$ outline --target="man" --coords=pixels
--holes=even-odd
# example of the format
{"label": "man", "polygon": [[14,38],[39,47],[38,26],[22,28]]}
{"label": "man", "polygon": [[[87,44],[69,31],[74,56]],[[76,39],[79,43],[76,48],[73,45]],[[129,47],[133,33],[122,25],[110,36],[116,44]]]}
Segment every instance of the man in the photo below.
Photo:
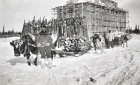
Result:
{"label": "man", "polygon": [[46,64],[45,63],[47,59],[48,62],[48,67],[49,69],[53,66],[51,58],[51,53],[52,43],[53,41],[51,37],[51,33],[48,32],[50,31],[46,31],[46,26],[44,26],[43,25],[42,30],[39,34],[36,40],[37,46],[39,51],[41,55],[41,67],[44,68],[45,68]]}
{"label": "man", "polygon": [[111,48],[113,48],[113,41],[114,37],[111,30],[107,31],[109,32],[107,35],[108,42],[108,46],[109,50]]}

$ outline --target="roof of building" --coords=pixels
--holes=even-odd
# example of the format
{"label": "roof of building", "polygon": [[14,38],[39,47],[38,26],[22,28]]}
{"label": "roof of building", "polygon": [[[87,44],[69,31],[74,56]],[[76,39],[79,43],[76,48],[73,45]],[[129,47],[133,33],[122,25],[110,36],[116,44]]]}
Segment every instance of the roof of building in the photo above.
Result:
{"label": "roof of building", "polygon": [[[127,12],[127,10],[122,9],[124,8],[115,7],[111,7],[106,4],[107,2],[116,3],[117,4],[115,1],[111,0],[78,0],[73,3],[78,4],[85,3],[89,2],[88,3],[96,4],[100,6],[106,7],[110,9],[111,8],[121,11],[123,11]],[[57,8],[62,7],[62,6],[57,6],[59,7],[55,7]],[[63,6],[67,6],[67,4],[63,5]]]}

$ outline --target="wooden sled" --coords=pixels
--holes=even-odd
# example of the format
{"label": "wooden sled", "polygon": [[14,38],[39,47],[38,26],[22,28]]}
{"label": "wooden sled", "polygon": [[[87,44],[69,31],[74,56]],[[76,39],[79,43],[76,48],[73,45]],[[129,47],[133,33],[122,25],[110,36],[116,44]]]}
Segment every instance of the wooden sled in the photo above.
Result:
{"label": "wooden sled", "polygon": [[56,50],[52,49],[52,51],[54,51],[61,57],[70,56],[74,56],[74,52],[68,52],[61,50]]}

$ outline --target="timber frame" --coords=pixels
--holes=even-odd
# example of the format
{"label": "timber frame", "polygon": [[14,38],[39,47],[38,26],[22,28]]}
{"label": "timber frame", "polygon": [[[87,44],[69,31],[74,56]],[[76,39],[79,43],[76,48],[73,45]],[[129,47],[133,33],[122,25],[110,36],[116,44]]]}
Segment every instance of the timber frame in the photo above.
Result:
{"label": "timber frame", "polygon": [[[109,0],[107,0],[112,5],[108,5],[108,2],[107,4],[106,0],[102,0],[102,2],[106,5],[98,4],[100,3],[89,2],[75,3],[71,4],[67,4],[63,6],[59,6],[52,9],[52,17],[56,19],[58,22],[62,22],[70,19],[74,19],[79,22],[80,22],[80,25],[76,25],[77,31],[77,33],[75,34],[71,34],[74,35],[83,36],[87,38],[88,40],[92,35],[94,33],[101,33],[108,32],[108,31],[110,28],[113,32],[118,31],[125,32],[127,28],[129,25],[129,13],[128,11],[118,7],[116,2]],[[65,26],[65,29],[71,29],[69,28],[73,26]],[[68,33],[66,33],[62,36],[71,37],[66,34]],[[64,27],[63,25],[62,27]]]}

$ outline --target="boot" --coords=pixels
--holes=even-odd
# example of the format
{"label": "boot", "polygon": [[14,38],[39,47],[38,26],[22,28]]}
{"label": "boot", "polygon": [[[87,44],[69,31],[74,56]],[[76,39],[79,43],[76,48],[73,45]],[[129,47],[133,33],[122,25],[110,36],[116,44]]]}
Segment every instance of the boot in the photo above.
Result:
{"label": "boot", "polygon": [[50,69],[53,67],[55,67],[55,64],[54,66],[51,58],[46,59],[48,60],[48,65],[47,65],[49,70]]}
{"label": "boot", "polygon": [[45,67],[45,59],[41,59],[41,68],[44,69]]}

